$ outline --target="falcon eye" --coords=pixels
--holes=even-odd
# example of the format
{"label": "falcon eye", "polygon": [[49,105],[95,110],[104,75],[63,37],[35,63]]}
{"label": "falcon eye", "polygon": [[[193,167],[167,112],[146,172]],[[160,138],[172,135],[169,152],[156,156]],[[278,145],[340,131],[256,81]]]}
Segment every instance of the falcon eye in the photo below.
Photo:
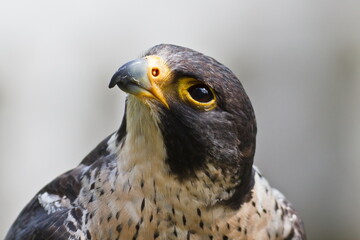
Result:
{"label": "falcon eye", "polygon": [[192,98],[197,101],[201,103],[205,103],[209,102],[214,99],[214,96],[212,92],[209,88],[209,87],[204,84],[197,84],[192,86],[187,90]]}
{"label": "falcon eye", "polygon": [[153,68],[151,72],[152,76],[155,77],[159,76],[160,72],[158,68]]}
{"label": "falcon eye", "polygon": [[213,89],[202,82],[194,78],[188,77],[178,78],[178,94],[182,101],[194,108],[198,110],[207,111],[214,109],[217,105],[217,97]]}

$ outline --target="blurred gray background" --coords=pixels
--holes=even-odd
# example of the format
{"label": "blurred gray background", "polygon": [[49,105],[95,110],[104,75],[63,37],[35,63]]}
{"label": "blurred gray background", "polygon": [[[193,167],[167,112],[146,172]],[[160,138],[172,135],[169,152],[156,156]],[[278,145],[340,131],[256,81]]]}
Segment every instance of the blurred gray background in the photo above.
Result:
{"label": "blurred gray background", "polygon": [[15,1],[1,1],[0,8],[0,234],[1,240],[19,212],[38,190],[58,175],[77,165],[85,155],[105,137],[119,127],[122,117],[125,95],[117,89],[108,90],[107,86],[112,75],[120,65],[139,56],[151,46],[161,43],[171,43],[190,47],[213,57],[231,68],[242,82],[254,105],[258,123],[257,151],[255,161],[272,185],[280,189],[295,206],[304,220],[309,239],[360,239],[360,146],[360,1],[289,1],[267,0],[235,1],[50,1]]}

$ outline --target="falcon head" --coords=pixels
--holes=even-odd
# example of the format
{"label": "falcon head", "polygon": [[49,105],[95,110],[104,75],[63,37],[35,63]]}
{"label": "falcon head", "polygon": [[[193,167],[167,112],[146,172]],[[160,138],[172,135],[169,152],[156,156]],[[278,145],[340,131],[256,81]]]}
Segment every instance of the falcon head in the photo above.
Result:
{"label": "falcon head", "polygon": [[[252,166],[255,150],[256,122],[254,112],[250,101],[241,83],[231,70],[212,58],[190,49],[174,45],[162,44],[150,49],[142,58],[131,61],[120,67],[111,80],[109,87],[117,86],[128,94],[127,109],[133,109],[140,105],[148,109],[152,120],[145,117],[142,121],[155,121],[162,137],[166,154],[164,161],[168,168],[169,174],[173,174],[180,182],[188,179],[199,178],[199,172],[203,173],[215,182],[221,179],[221,187],[228,191],[235,191],[227,201],[236,205],[237,199],[251,188]],[[124,119],[126,131],[134,131],[126,126],[131,121],[139,121],[128,116]],[[141,127],[147,125],[143,122],[137,125]]]}

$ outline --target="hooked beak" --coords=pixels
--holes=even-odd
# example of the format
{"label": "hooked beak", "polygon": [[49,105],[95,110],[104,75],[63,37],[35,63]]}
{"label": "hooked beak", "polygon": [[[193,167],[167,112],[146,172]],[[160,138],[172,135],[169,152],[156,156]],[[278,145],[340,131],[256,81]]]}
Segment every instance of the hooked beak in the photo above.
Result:
{"label": "hooked beak", "polygon": [[[159,61],[159,57],[155,56],[150,56],[148,57],[134,60],[127,63],[121,67],[119,69],[113,76],[110,81],[109,88],[112,88],[116,85],[122,90],[137,97],[144,102],[149,98],[155,99],[159,101],[168,108],[169,108],[168,104],[160,87],[160,86],[164,79],[160,78],[165,74],[161,70],[167,66],[162,66],[163,63]],[[166,67],[165,70],[169,70]],[[166,72],[166,78],[168,75]]]}

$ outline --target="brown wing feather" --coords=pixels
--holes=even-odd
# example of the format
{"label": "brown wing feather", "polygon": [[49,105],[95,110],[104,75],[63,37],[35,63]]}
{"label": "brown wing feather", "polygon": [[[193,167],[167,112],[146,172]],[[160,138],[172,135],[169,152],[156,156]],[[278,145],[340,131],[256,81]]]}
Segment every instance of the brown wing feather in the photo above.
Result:
{"label": "brown wing feather", "polygon": [[92,169],[99,167],[103,159],[107,157],[106,161],[109,161],[109,153],[107,150],[107,143],[110,137],[110,136],[105,139],[92,151],[87,155],[78,167],[59,176],[40,190],[21,212],[9,230],[4,240],[21,239],[68,239],[69,235],[64,224],[68,213],[71,209],[66,209],[58,211],[52,213],[48,213],[39,202],[38,198],[39,194],[45,193],[52,194],[62,197],[65,196],[72,203],[77,197],[81,188],[81,180],[85,173],[84,169],[91,165]]}

